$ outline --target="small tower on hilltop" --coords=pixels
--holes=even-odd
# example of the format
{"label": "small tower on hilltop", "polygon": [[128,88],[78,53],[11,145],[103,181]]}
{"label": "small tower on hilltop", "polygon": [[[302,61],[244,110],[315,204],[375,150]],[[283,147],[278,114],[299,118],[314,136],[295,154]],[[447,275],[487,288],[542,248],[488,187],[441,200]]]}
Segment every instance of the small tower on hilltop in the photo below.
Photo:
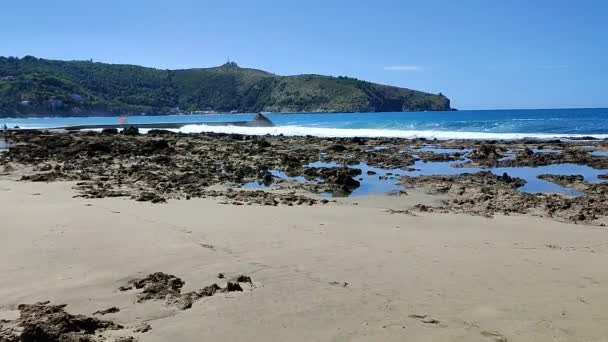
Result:
{"label": "small tower on hilltop", "polygon": [[233,61],[232,62],[228,56],[227,61],[222,67],[227,68],[237,68],[239,67],[237,63]]}

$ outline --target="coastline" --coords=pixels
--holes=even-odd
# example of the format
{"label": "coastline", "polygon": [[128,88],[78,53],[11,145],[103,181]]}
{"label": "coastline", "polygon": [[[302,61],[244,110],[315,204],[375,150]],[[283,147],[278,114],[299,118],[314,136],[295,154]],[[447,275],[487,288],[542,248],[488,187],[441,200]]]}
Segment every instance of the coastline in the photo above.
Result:
{"label": "coastline", "polygon": [[[608,146],[605,141],[498,141],[377,138],[332,138],[212,134],[183,134],[160,130],[141,135],[136,132],[11,132],[11,150],[0,153],[0,213],[3,237],[0,244],[0,315],[0,333],[10,332],[25,304],[51,301],[33,309],[51,311],[47,306],[68,304],[59,312],[111,322],[113,328],[96,332],[106,341],[266,340],[323,341],[349,340],[534,341],[576,340],[601,341],[607,335],[608,275],[603,261],[608,253],[606,182],[602,178],[608,169]],[[579,176],[550,173],[534,175],[535,181],[578,190],[582,195],[525,192],[520,189],[533,181],[493,169],[548,168],[562,164],[593,172]],[[425,173],[426,168],[453,164],[448,175]]]}

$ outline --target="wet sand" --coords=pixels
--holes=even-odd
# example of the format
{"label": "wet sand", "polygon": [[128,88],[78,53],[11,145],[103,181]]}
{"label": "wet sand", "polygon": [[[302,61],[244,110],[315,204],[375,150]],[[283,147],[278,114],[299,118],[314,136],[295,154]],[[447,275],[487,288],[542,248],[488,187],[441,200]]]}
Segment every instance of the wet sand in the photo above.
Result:
{"label": "wet sand", "polygon": [[[0,179],[0,214],[2,238],[0,242],[0,319],[15,320],[17,305],[49,300],[53,304],[67,304],[66,312],[91,316],[94,312],[115,307],[120,311],[96,316],[123,325],[125,329],[102,332],[107,337],[131,336],[141,341],[273,341],[605,341],[608,334],[608,270],[605,263],[608,252],[608,231],[604,227],[563,223],[548,219],[520,215],[485,217],[451,213],[399,212],[418,203],[434,206],[441,198],[410,190],[408,196],[370,196],[342,199],[322,205],[308,206],[223,205],[218,197],[168,201],[165,205],[134,201],[127,198],[75,199],[74,182],[32,183]],[[243,291],[222,292],[197,300],[185,311],[161,299],[137,302],[142,290],[119,291],[120,287],[155,272],[166,272],[184,280],[183,292],[195,291],[216,282],[223,289],[229,280],[241,274],[251,277],[251,286],[243,286]],[[137,330],[145,321],[150,325],[150,331]]]}

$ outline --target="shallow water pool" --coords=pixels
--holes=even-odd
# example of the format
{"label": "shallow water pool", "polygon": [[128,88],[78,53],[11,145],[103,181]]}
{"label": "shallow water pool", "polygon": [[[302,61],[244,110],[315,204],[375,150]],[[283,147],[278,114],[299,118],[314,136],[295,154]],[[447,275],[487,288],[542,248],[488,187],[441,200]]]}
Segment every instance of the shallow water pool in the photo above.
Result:
{"label": "shallow water pool", "polygon": [[[527,183],[517,190],[529,193],[559,193],[571,196],[579,196],[584,194],[580,191],[562,186],[555,183],[537,178],[541,174],[564,175],[582,175],[587,183],[596,183],[605,182],[597,176],[608,174],[608,170],[598,170],[585,165],[569,164],[561,164],[533,167],[495,167],[491,168],[469,167],[453,167],[469,160],[465,159],[457,162],[452,161],[444,162],[428,162],[417,160],[410,170],[398,169],[386,169],[369,166],[365,163],[354,164],[347,167],[361,169],[361,175],[354,177],[362,184],[349,195],[358,196],[374,194],[383,194],[394,191],[404,190],[403,186],[398,184],[400,176],[435,176],[440,175],[451,176],[468,173],[476,173],[482,171],[489,171],[499,176],[505,173],[512,177],[524,179]],[[331,168],[344,167],[340,163],[317,161],[308,164],[304,167]],[[270,170],[274,177],[300,182],[310,182],[301,176],[295,177],[289,177],[283,171]],[[251,182],[244,185],[243,188],[256,189],[265,189],[276,187],[275,185],[265,185],[258,182]],[[331,193],[322,193],[323,197],[331,197]]]}
{"label": "shallow water pool", "polygon": [[594,151],[590,153],[591,155],[596,156],[604,156],[608,157],[608,151]]}
{"label": "shallow water pool", "polygon": [[453,154],[458,153],[465,154],[471,152],[471,150],[469,149],[444,148],[442,148],[431,146],[426,146],[416,149],[412,151],[419,152],[430,152],[438,154]]}
{"label": "shallow water pool", "polygon": [[417,161],[413,167],[417,171],[405,172],[404,175],[412,176],[457,175],[467,173],[476,173],[482,171],[489,171],[497,175],[501,175],[506,172],[509,176],[525,179],[526,184],[517,190],[530,193],[561,193],[574,196],[582,195],[580,191],[561,186],[552,182],[546,181],[538,178],[538,176],[543,174],[564,175],[582,175],[587,183],[599,183],[603,181],[598,176],[604,174],[608,174],[608,170],[598,170],[585,165],[569,164],[558,164],[534,167],[498,167],[490,168],[468,167],[456,168],[452,166],[458,164],[453,162],[429,162]]}

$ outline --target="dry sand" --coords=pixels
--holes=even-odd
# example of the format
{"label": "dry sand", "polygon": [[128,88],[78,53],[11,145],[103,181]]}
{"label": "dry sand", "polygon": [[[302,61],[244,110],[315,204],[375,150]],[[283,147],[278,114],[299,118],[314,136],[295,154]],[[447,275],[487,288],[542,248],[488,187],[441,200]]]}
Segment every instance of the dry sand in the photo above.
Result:
{"label": "dry sand", "polygon": [[[68,312],[85,314],[115,306],[121,311],[102,317],[131,327],[147,320],[153,330],[135,336],[141,341],[565,341],[608,341],[608,232],[606,228],[567,224],[523,216],[487,218],[447,214],[409,215],[387,213],[385,208],[401,208],[415,196],[360,198],[322,206],[297,207],[227,206],[208,198],[157,205],[121,199],[86,200],[72,197],[71,183],[42,184],[2,180],[0,186],[0,318],[14,318],[16,304],[48,300],[57,304],[66,303]],[[131,280],[158,271],[174,274],[187,282],[183,290],[197,289],[215,282],[224,287],[225,281],[216,277],[221,272],[229,278],[243,273],[252,277],[254,288],[238,293],[223,293],[197,301],[190,310],[181,311],[160,301],[137,303],[134,291],[121,292],[117,289]]]}

